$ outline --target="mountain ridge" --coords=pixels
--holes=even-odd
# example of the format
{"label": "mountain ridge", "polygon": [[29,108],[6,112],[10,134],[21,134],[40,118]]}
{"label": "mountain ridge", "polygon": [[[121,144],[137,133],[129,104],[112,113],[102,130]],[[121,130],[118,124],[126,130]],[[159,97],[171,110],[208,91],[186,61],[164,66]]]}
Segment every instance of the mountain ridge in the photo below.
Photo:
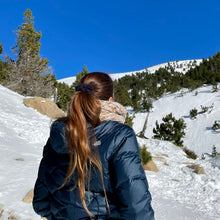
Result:
{"label": "mountain ridge", "polygon": [[[199,65],[202,61],[202,59],[196,59],[192,60],[187,60],[175,61],[167,62],[153,66],[143,69],[135,71],[126,72],[118,73],[109,73],[109,74],[113,80],[116,80],[125,76],[128,75],[136,74],[138,72],[142,72],[147,70],[149,73],[153,74],[157,69],[168,67],[168,65],[171,65],[176,71],[180,72],[185,73],[192,67],[193,67],[193,62],[195,62],[195,65]],[[76,76],[71,76],[73,77],[67,77],[62,79],[56,80],[59,82],[64,83],[70,86],[76,80]]]}

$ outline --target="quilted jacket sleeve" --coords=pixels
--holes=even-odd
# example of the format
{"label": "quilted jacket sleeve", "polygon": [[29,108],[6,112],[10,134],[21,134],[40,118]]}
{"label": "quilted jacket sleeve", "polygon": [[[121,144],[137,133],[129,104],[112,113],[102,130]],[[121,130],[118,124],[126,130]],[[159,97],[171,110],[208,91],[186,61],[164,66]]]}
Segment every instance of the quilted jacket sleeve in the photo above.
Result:
{"label": "quilted jacket sleeve", "polygon": [[32,204],[35,212],[40,215],[47,218],[49,220],[51,216],[50,216],[51,214],[50,209],[49,194],[48,190],[44,183],[44,178],[43,178],[45,170],[44,159],[42,159],[39,169],[39,172],[38,177],[35,184],[34,191],[34,196]]}
{"label": "quilted jacket sleeve", "polygon": [[148,184],[145,173],[141,165],[141,162],[139,149],[135,134],[134,134],[133,130],[130,130],[127,136],[123,138],[123,139],[119,145],[118,148],[113,157],[112,165],[113,167],[113,177],[114,179],[113,184],[116,191],[118,202],[118,208],[122,219],[131,220],[154,220],[154,212],[151,206],[151,196],[148,190]]}
{"label": "quilted jacket sleeve", "polygon": [[56,156],[56,155],[61,154],[68,153],[68,147],[66,141],[65,143],[64,123],[61,123],[56,121],[51,125],[50,136],[46,144],[44,147],[43,153],[43,157],[40,164],[38,172],[38,176],[35,185],[34,190],[33,207],[36,213],[48,219],[51,219],[51,205],[50,197],[51,189],[58,187],[55,185],[49,185],[47,176],[51,169],[55,167],[56,164],[60,165],[60,161]]}

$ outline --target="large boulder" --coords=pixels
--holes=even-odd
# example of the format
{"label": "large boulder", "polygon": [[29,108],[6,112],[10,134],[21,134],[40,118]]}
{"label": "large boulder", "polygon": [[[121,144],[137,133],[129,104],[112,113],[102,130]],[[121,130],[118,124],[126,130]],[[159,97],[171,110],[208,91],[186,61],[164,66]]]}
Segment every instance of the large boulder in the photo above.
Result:
{"label": "large boulder", "polygon": [[31,189],[23,199],[22,201],[26,203],[32,203],[33,199],[33,195],[34,195],[33,189]]}
{"label": "large boulder", "polygon": [[47,116],[52,119],[56,119],[60,117],[64,117],[65,115],[65,113],[59,108],[58,107],[53,101],[47,98],[35,97],[33,98],[28,98],[24,99],[24,102],[25,106],[34,108],[35,109],[42,114]]}
{"label": "large boulder", "polygon": [[187,165],[187,167],[191,169],[197,174],[205,174],[205,171],[203,167],[198,165],[199,164],[190,163],[192,164]]}
{"label": "large boulder", "polygon": [[0,220],[3,214],[4,210],[3,208],[2,210],[3,205],[0,204]]}
{"label": "large boulder", "polygon": [[156,172],[158,172],[159,171],[156,165],[153,160],[151,160],[146,164],[144,164],[142,165],[145,171],[146,170]]}

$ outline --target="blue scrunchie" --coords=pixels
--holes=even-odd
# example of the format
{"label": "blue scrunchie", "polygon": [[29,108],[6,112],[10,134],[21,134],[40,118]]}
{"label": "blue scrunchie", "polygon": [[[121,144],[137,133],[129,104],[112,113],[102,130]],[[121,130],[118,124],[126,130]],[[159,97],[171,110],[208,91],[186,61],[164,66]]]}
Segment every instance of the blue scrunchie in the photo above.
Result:
{"label": "blue scrunchie", "polygon": [[88,84],[84,83],[81,83],[77,85],[75,89],[75,91],[80,91],[87,92],[93,95],[94,94],[94,90],[92,86]]}

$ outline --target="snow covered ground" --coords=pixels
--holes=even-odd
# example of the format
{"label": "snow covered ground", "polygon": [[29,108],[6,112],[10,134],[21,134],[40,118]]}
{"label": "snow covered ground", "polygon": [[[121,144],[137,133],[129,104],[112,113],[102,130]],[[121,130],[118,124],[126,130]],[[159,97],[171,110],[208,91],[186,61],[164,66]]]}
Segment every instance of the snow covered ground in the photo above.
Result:
{"label": "snow covered ground", "polygon": [[[213,159],[207,155],[205,160],[198,159],[196,160],[188,159],[180,148],[168,142],[151,139],[143,139],[137,138],[141,145],[145,144],[153,157],[161,157],[166,161],[166,165],[161,161],[154,161],[159,168],[159,172],[154,172],[146,171],[150,189],[153,198],[152,203],[157,220],[215,220],[220,219],[220,158]],[[22,202],[22,200],[30,189],[33,188],[37,173],[38,167],[42,153],[42,149],[47,140],[51,121],[45,116],[30,108],[26,108],[23,103],[23,96],[9,90],[0,85],[0,100],[1,104],[0,109],[0,159],[1,163],[0,170],[0,205],[4,211],[0,219],[7,220],[11,211],[22,220],[40,220],[40,217],[35,214],[32,209],[32,205]],[[212,93],[210,85],[198,89],[198,95],[195,95],[195,91],[191,92],[187,92],[182,96],[178,93],[172,95],[168,95],[153,103],[154,108],[149,117],[148,127],[145,136],[152,137],[152,128],[155,124],[155,120],[161,121],[162,117],[171,112],[177,117],[183,117],[187,124],[186,136],[183,143],[189,148],[193,149],[199,156],[202,153],[210,153],[214,143],[218,151],[220,151],[219,145],[220,139],[219,133],[214,133],[209,129],[212,125],[214,121],[220,119],[219,109],[220,105],[220,93]],[[208,106],[214,103],[213,112],[199,115],[197,119],[193,120],[189,118],[189,110],[195,107],[199,108],[202,105]],[[138,113],[134,120],[134,128],[137,134],[142,127],[146,113]],[[186,166],[190,163],[195,163],[204,168],[205,174],[198,175],[191,169]]]}
{"label": "snow covered ground", "polygon": [[9,211],[14,211],[16,216],[19,216],[21,220],[30,219],[39,219],[33,211],[31,204],[27,204],[21,201],[28,191],[33,187],[37,173],[38,165],[39,164],[42,152],[42,148],[49,134],[50,120],[48,117],[42,115],[33,109],[25,107],[23,103],[23,97],[1,86],[0,87],[0,104],[1,102],[0,111],[1,116],[0,119],[0,173],[0,204],[3,205],[2,209],[4,209],[2,219],[6,219],[7,215]]}
{"label": "snow covered ground", "polygon": [[[155,161],[159,169],[158,173],[147,171],[146,172],[153,200],[152,204],[155,210],[156,219],[161,220],[189,220],[200,219],[204,220],[219,219],[220,215],[220,167],[216,167],[216,164],[212,164],[209,160],[199,160],[201,159],[194,160],[187,158],[181,149],[170,143],[151,139],[147,140],[139,140],[139,144],[145,144],[153,156],[162,156],[166,161],[167,165],[165,165],[163,161]],[[187,167],[191,162],[203,167],[206,173],[198,175],[191,169]]]}
{"label": "snow covered ground", "polygon": [[[213,93],[211,85],[207,85],[195,90],[190,92],[190,91],[186,89],[169,95],[169,94],[153,102],[153,109],[149,116],[148,121],[148,125],[145,134],[146,137],[151,138],[153,135],[153,129],[155,126],[156,119],[160,124],[163,117],[172,112],[173,116],[178,119],[179,118],[183,118],[187,126],[185,131],[186,135],[184,139],[184,146],[194,151],[197,155],[201,157],[202,153],[212,153],[213,144],[215,145],[218,152],[220,152],[220,133],[216,132],[211,129],[215,121],[220,121],[220,91]],[[139,113],[135,115],[133,127],[137,134],[142,130],[146,113]],[[210,107],[209,111],[203,114],[198,114],[197,119],[190,119],[190,110],[196,108],[200,113],[201,109],[201,106]],[[220,87],[220,84],[217,86]],[[211,109],[212,104],[213,108]]]}

